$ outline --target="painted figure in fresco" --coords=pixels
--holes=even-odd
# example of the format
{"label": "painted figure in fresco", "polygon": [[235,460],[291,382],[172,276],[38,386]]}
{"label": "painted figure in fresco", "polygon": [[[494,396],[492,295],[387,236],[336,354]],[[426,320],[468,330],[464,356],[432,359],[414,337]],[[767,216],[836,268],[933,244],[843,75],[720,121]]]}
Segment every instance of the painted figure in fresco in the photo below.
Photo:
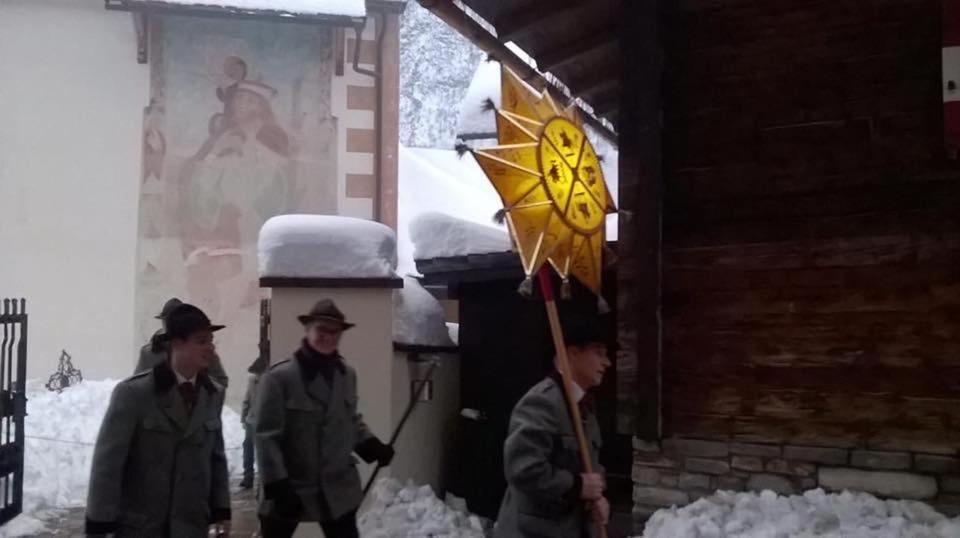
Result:
{"label": "painted figure in fresco", "polygon": [[184,178],[191,220],[184,235],[184,252],[187,268],[188,290],[191,296],[214,312],[226,312],[255,304],[259,298],[256,283],[256,246],[259,230],[265,220],[288,210],[290,178],[290,148],[287,133],[275,120],[271,104],[277,93],[270,85],[245,79],[248,70],[244,61],[236,57],[228,57],[225,62],[223,80],[215,92],[224,104],[223,111],[213,115],[209,122],[209,136],[184,169]]}

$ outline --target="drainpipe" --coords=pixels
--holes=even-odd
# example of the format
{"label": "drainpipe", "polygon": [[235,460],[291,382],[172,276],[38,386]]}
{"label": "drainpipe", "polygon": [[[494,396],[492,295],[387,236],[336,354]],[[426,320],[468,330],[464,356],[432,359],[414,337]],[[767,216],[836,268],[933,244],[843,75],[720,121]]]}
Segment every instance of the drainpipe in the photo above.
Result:
{"label": "drainpipe", "polygon": [[376,49],[376,63],[373,70],[366,69],[359,66],[360,51],[362,43],[362,33],[367,20],[365,16],[363,25],[355,26],[355,42],[353,62],[352,68],[355,72],[372,77],[374,81],[376,98],[376,105],[374,109],[374,134],[376,143],[374,150],[374,163],[376,183],[373,204],[374,221],[381,221],[382,213],[381,209],[382,203],[381,197],[382,187],[382,157],[381,136],[383,117],[381,104],[383,91],[382,77],[383,43],[388,18],[385,13],[380,13],[377,26]]}

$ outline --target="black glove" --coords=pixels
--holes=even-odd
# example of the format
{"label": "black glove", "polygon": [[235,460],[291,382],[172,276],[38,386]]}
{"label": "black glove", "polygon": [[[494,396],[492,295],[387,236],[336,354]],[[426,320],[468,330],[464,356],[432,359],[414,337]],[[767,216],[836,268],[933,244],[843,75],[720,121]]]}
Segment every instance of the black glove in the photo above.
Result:
{"label": "black glove", "polygon": [[266,499],[274,501],[276,513],[283,518],[292,519],[298,519],[303,512],[304,507],[300,498],[291,486],[287,479],[284,479],[264,485],[264,495]]}
{"label": "black glove", "polygon": [[389,466],[395,454],[395,452],[392,446],[384,444],[377,438],[371,437],[355,447],[355,451],[365,462],[370,463],[376,462],[383,467]]}

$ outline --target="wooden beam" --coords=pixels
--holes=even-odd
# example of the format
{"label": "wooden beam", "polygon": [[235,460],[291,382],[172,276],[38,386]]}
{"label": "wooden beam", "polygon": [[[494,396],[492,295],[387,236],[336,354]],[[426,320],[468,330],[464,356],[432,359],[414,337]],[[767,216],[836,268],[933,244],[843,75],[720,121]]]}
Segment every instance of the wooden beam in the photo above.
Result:
{"label": "wooden beam", "polygon": [[[519,76],[538,89],[547,89],[558,103],[565,104],[572,99],[503,44],[490,32],[461,9],[451,0],[419,0],[422,6],[429,10],[450,26],[456,30],[493,58],[515,71]],[[581,108],[584,121],[613,143],[617,143],[617,134],[597,118]]]}
{"label": "wooden beam", "polygon": [[500,41],[504,43],[518,39],[543,26],[550,21],[562,16],[581,5],[577,0],[545,0],[530,3],[522,8],[510,11],[498,16],[494,23]]}
{"label": "wooden beam", "polygon": [[602,98],[592,100],[590,103],[593,108],[594,114],[601,116],[606,116],[608,112],[616,110],[620,104],[620,99],[619,92],[612,92],[611,94]]}
{"label": "wooden beam", "polygon": [[568,64],[603,48],[615,46],[618,44],[615,26],[613,29],[606,29],[592,32],[585,36],[579,35],[559,46],[543,52],[537,56],[538,67],[543,71],[549,71]]}
{"label": "wooden beam", "polygon": [[631,58],[620,65],[620,105],[619,186],[620,224],[618,242],[617,288],[618,292],[617,309],[619,350],[617,360],[618,431],[648,440],[660,439],[663,431],[662,414],[661,233],[663,180],[662,167],[661,87],[663,56],[660,36],[661,0],[622,3],[620,42],[622,58]]}
{"label": "wooden beam", "polygon": [[378,35],[382,35],[382,40],[378,65],[381,75],[379,83],[381,87],[379,108],[381,116],[378,145],[380,170],[379,175],[379,221],[396,230],[398,225],[398,181],[399,108],[399,84],[400,44],[399,37],[400,15],[396,13],[383,13],[379,18],[379,23],[385,27],[378,29]]}
{"label": "wooden beam", "polygon": [[588,102],[599,95],[615,91],[620,87],[620,80],[616,73],[612,72],[608,73],[602,71],[592,72],[570,82],[570,90],[577,96]]}

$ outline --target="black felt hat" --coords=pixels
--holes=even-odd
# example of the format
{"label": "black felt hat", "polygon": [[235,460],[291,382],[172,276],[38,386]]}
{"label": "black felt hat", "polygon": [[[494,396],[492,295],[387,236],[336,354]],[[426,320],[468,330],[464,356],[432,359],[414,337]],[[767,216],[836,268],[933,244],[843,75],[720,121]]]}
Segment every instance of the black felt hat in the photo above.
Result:
{"label": "black felt hat", "polygon": [[298,316],[298,320],[305,325],[315,321],[328,321],[340,325],[342,330],[346,330],[355,326],[355,324],[347,322],[344,314],[339,309],[333,301],[329,299],[322,299],[316,303],[310,311],[306,314]]}
{"label": "black felt hat", "polygon": [[164,336],[168,339],[176,338],[184,339],[197,332],[207,330],[214,332],[219,331],[226,326],[213,324],[204,312],[194,305],[183,303],[172,308],[165,318],[165,329]]}
{"label": "black felt hat", "polygon": [[156,319],[165,320],[169,315],[175,308],[184,304],[180,299],[175,297],[170,299],[166,302],[162,308],[161,312],[155,316]]}

